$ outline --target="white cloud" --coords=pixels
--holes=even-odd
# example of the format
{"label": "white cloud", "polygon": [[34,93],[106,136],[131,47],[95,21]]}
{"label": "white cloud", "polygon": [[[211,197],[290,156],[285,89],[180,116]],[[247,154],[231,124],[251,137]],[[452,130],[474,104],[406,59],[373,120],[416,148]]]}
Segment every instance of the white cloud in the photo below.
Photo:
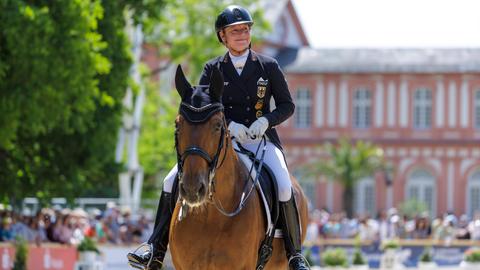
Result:
{"label": "white cloud", "polygon": [[480,47],[480,0],[475,0],[293,0],[295,6],[308,37],[313,47]]}

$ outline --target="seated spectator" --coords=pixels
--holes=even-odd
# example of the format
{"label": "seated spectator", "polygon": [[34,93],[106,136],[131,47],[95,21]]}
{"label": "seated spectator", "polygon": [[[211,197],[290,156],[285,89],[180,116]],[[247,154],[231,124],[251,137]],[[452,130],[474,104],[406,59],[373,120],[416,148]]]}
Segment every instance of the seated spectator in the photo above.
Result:
{"label": "seated spectator", "polygon": [[468,229],[469,223],[468,216],[466,215],[462,215],[459,220],[457,227],[456,234],[456,238],[461,240],[465,240],[470,239],[470,233]]}
{"label": "seated spectator", "polygon": [[426,239],[430,237],[431,233],[431,227],[430,222],[428,217],[428,213],[424,213],[418,217],[415,221],[415,229],[413,233],[413,238],[418,239]]}
{"label": "seated spectator", "polygon": [[4,217],[2,221],[2,224],[0,228],[0,241],[10,241],[14,240],[12,230],[11,231],[12,225],[12,218],[10,217]]}
{"label": "seated spectator", "polygon": [[474,217],[470,223],[469,222],[468,228],[470,235],[471,239],[474,240],[480,240],[480,212],[477,211],[474,216]]}

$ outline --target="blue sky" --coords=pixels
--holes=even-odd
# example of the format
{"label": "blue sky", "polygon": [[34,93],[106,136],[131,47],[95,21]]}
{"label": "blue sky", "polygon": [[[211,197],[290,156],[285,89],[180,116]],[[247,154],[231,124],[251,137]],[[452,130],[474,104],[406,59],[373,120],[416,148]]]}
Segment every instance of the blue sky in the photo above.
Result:
{"label": "blue sky", "polygon": [[444,47],[480,47],[480,0],[292,0],[306,32],[312,47],[322,48],[329,47]]}

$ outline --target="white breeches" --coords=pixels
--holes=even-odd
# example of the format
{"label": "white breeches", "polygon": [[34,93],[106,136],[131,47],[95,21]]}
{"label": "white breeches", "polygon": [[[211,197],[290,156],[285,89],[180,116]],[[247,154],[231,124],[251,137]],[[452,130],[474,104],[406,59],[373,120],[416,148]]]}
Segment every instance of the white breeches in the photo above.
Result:
{"label": "white breeches", "polygon": [[[269,141],[266,141],[266,149],[264,158],[264,162],[272,171],[275,176],[277,182],[278,190],[278,197],[280,201],[285,202],[291,199],[292,193],[292,186],[290,177],[288,169],[282,153],[276,146]],[[164,181],[163,190],[166,192],[171,192],[172,190],[176,174],[177,174],[177,165],[175,165],[165,178]],[[254,143],[242,144],[243,147],[252,152],[255,153],[259,144],[258,142]],[[262,153],[263,143],[257,154],[257,158],[260,158]]]}

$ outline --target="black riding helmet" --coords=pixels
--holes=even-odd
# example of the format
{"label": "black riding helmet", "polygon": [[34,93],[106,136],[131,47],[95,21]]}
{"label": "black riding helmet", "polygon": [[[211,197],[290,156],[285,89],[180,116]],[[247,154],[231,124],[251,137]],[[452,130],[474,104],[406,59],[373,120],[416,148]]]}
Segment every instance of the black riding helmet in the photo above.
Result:
{"label": "black riding helmet", "polygon": [[233,25],[246,23],[250,25],[250,26],[254,24],[252,17],[248,11],[244,8],[240,6],[236,5],[230,5],[221,12],[217,17],[215,23],[215,27],[217,35],[218,41],[222,42],[219,32],[226,27]]}

